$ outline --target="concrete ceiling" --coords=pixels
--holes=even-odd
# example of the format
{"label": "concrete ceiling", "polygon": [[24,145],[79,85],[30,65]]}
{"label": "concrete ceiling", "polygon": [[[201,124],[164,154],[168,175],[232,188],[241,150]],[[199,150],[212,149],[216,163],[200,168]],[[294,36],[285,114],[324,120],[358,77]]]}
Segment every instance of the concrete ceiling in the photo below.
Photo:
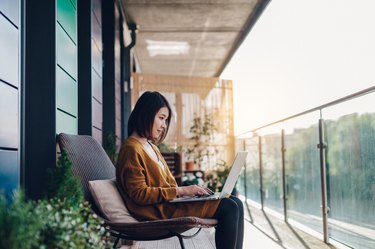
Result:
{"label": "concrete ceiling", "polygon": [[122,4],[128,24],[137,24],[137,33],[135,51],[137,60],[142,74],[154,74],[201,77],[218,77],[259,17],[270,0],[123,0]]}

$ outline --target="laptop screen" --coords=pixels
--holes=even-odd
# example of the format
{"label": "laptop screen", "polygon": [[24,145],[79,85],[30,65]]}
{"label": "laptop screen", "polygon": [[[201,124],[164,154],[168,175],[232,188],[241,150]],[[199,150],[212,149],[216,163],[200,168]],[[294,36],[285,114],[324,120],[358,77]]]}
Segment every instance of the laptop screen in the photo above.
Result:
{"label": "laptop screen", "polygon": [[241,152],[237,152],[235,159],[232,165],[231,169],[224,185],[221,193],[220,196],[226,196],[231,194],[235,185],[242,168],[244,166],[248,152],[246,151],[239,151]]}

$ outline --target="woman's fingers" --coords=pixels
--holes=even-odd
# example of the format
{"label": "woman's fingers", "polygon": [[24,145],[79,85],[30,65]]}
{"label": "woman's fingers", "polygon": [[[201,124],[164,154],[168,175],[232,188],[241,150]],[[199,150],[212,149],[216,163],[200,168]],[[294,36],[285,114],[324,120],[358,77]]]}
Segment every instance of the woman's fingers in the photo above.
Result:
{"label": "woman's fingers", "polygon": [[196,185],[189,185],[191,186],[187,186],[179,187],[178,189],[178,193],[180,196],[195,195],[210,195],[214,193],[208,188],[202,186]]}
{"label": "woman's fingers", "polygon": [[197,194],[200,195],[210,195],[214,193],[209,189],[205,187],[196,185],[199,189]]}
{"label": "woman's fingers", "polygon": [[210,195],[213,194],[215,193],[210,189],[206,187],[205,188],[209,195],[210,193]]}

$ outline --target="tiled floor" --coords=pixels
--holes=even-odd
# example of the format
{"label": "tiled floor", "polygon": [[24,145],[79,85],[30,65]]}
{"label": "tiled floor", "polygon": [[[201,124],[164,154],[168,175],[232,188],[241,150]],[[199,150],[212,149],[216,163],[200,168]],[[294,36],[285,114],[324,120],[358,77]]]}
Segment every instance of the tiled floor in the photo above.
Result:
{"label": "tiled floor", "polygon": [[[309,234],[291,226],[286,223],[280,218],[268,213],[262,211],[258,208],[248,204],[248,209],[245,208],[245,222],[244,249],[334,249],[335,247],[324,243],[321,238],[315,237]],[[213,229],[205,229],[197,236],[191,239],[184,240],[187,249],[215,249],[214,234],[216,229],[212,228]],[[133,246],[122,246],[121,249],[179,249],[180,247],[177,237],[164,240],[136,242]]]}

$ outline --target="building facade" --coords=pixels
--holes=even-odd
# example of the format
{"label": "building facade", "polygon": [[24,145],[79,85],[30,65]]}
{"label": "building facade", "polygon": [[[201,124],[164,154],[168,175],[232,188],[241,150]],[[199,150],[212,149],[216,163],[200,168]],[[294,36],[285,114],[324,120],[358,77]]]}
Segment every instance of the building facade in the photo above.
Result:
{"label": "building facade", "polygon": [[1,0],[0,5],[0,154],[0,187],[8,194],[20,186],[25,188],[28,197],[39,198],[43,193],[47,168],[55,166],[57,152],[56,135],[62,132],[72,134],[82,134],[91,135],[104,146],[108,146],[110,136],[115,137],[117,146],[124,136],[126,128],[124,122],[127,118],[130,108],[130,89],[129,85],[133,59],[131,48],[135,43],[130,40],[133,34],[123,34],[132,30],[124,20],[123,8],[120,1],[99,1],[61,0],[51,1]]}

